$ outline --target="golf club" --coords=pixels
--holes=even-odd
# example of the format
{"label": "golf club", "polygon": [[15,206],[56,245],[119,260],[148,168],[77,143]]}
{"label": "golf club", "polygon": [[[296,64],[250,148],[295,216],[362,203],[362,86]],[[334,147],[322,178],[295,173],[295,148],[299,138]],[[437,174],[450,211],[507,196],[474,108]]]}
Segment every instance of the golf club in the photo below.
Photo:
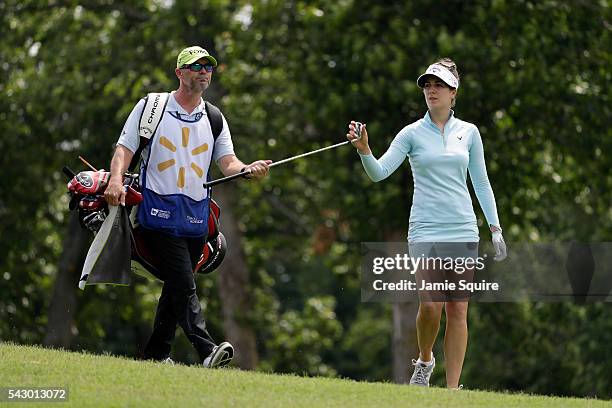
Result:
{"label": "golf club", "polygon": [[[294,160],[332,149],[352,143],[351,141],[347,140],[346,141],[305,153],[287,158],[273,163],[269,165],[269,169],[270,168],[281,165]],[[219,179],[204,183],[204,187],[207,188],[215,186],[247,175],[252,172],[248,169],[247,171],[243,171],[230,176],[224,177]],[[362,123],[356,121],[356,132],[359,139],[361,136]]]}

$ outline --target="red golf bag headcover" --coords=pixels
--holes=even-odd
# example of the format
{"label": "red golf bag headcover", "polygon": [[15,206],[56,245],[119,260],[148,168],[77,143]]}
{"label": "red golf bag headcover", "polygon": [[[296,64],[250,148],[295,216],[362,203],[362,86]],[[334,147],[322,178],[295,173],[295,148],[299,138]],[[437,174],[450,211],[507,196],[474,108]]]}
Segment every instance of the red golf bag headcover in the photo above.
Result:
{"label": "red golf bag headcover", "polygon": [[[69,191],[77,197],[81,198],[77,206],[82,209],[93,210],[99,209],[107,205],[103,195],[110,178],[110,172],[102,170],[96,171],[83,171],[74,176],[67,185]],[[143,200],[142,194],[130,185],[126,185],[127,192],[125,202],[127,206],[133,206],[139,203]]]}
{"label": "red golf bag headcover", "polygon": [[103,192],[107,185],[110,178],[110,172],[102,170],[96,171],[83,171],[74,176],[67,185],[69,191],[82,195],[91,195]]}

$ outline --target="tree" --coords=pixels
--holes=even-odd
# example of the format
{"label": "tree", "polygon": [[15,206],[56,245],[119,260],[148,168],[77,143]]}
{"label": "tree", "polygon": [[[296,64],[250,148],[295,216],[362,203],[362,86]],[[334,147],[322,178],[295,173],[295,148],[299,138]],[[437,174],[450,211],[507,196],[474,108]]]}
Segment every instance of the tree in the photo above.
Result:
{"label": "tree", "polygon": [[[264,2],[205,2],[198,7],[182,2],[66,2],[49,10],[44,3],[7,1],[0,4],[0,122],[3,176],[0,191],[0,337],[26,343],[42,342],[46,320],[63,321],[47,313],[55,277],[69,260],[63,237],[68,224],[61,165],[77,166],[77,151],[99,167],[108,162],[116,136],[135,101],[148,92],[172,87],[168,70],[182,45],[205,41],[220,61],[212,98],[228,118],[237,152],[245,162],[263,157],[276,160],[343,140],[350,119],[367,122],[374,154],[380,157],[401,127],[421,117],[426,109],[414,78],[440,56],[455,58],[462,76],[455,115],[479,126],[506,241],[511,242],[608,241],[611,233],[610,129],[606,122],[610,115],[610,8],[605,2],[567,4],[554,1],[447,2],[442,13],[438,4],[423,0],[382,5],[358,0],[341,2],[268,0]],[[372,184],[365,175],[356,153],[348,146],[273,169],[271,177],[261,183],[238,181],[218,197],[225,202],[222,228],[239,253],[219,276],[199,280],[213,332],[221,331],[223,312],[228,336],[248,339],[241,349],[257,351],[259,358],[242,360],[247,367],[361,379],[405,381],[409,352],[402,356],[414,334],[406,306],[360,303],[360,241],[405,240],[411,203],[411,173],[407,164],[382,183]],[[471,388],[517,389],[546,393],[609,396],[608,339],[607,304],[579,305],[565,304],[474,304],[470,306],[470,343],[463,376]],[[158,287],[139,280],[130,289],[93,288],[77,298],[73,347],[133,355],[148,333]],[[483,216],[477,208],[482,240],[489,240]],[[185,362],[193,358],[180,343],[176,352]],[[435,370],[434,384],[443,382],[443,370]],[[584,355],[601,357],[599,361],[585,361]],[[229,290],[231,282],[241,282],[237,290]],[[226,294],[241,294],[226,303]]]}

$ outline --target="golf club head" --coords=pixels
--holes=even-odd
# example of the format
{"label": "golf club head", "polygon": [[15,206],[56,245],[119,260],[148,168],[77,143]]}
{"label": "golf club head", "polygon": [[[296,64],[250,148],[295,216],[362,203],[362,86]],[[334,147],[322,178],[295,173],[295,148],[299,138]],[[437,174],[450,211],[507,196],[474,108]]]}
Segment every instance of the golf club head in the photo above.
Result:
{"label": "golf club head", "polygon": [[358,139],[362,138],[361,137],[361,133],[363,125],[361,122],[355,122],[355,132],[357,136]]}

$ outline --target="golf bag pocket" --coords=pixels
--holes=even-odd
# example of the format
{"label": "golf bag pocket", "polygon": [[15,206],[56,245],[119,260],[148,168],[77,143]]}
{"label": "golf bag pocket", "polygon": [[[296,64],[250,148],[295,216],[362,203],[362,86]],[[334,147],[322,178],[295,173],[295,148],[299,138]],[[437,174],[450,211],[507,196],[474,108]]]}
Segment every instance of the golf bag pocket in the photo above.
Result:
{"label": "golf bag pocket", "polygon": [[139,204],[137,216],[138,222],[143,228],[161,231],[175,236],[184,237],[200,237],[207,234],[208,226],[209,199],[206,198],[200,201],[196,201],[184,195],[179,194],[167,195],[159,195],[147,188],[142,192],[144,200]]}

